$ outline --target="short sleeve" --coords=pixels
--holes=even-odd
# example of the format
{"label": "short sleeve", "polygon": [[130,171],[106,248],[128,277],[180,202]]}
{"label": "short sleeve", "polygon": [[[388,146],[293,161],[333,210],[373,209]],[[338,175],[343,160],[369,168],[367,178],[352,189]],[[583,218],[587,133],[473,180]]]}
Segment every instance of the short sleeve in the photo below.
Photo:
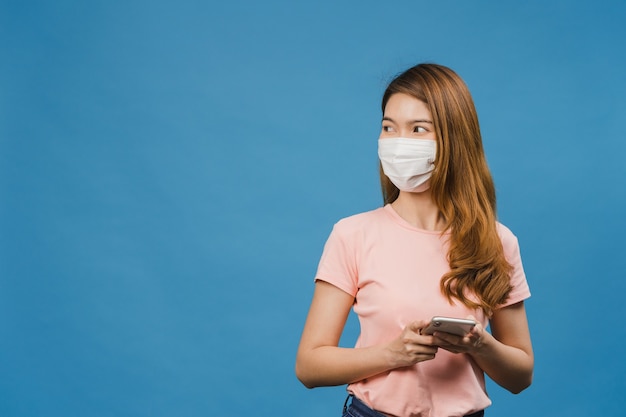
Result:
{"label": "short sleeve", "polygon": [[355,240],[350,238],[350,232],[341,221],[334,226],[330,235],[325,244],[316,275],[315,280],[319,280],[327,282],[337,287],[352,296],[356,296],[358,288],[358,277],[356,257],[356,249],[353,243]]}
{"label": "short sleeve", "polygon": [[499,307],[501,308],[511,305],[529,298],[531,294],[522,263],[520,249],[517,237],[507,228],[500,224],[499,230],[502,241],[505,257],[512,267],[510,282],[512,289],[506,302]]}

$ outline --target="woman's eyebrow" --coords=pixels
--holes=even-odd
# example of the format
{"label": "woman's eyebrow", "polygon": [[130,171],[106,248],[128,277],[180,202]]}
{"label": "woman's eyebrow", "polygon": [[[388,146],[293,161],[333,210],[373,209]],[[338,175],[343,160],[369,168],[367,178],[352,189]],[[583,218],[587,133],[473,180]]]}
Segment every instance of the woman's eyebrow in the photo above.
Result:
{"label": "woman's eyebrow", "polygon": [[[418,123],[427,123],[432,124],[434,123],[430,120],[424,119],[415,119],[417,120],[412,120],[407,122],[408,125],[410,125]],[[383,116],[382,121],[387,121],[394,122],[394,120],[388,117],[384,117]]]}

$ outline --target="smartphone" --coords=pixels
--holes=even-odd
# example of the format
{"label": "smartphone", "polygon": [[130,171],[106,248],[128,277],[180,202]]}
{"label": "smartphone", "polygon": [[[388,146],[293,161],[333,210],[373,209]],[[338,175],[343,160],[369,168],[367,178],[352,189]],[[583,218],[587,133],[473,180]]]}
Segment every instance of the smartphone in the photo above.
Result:
{"label": "smartphone", "polygon": [[431,335],[436,331],[444,332],[454,334],[460,336],[464,336],[471,331],[471,330],[476,324],[474,320],[454,318],[436,316],[432,318],[431,322],[426,328],[422,329],[422,334]]}

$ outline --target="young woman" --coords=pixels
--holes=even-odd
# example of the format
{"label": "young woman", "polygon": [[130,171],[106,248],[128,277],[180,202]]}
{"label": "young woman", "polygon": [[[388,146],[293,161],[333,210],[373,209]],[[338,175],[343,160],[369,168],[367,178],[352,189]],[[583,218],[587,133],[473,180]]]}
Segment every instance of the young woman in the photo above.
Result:
{"label": "young woman", "polygon": [[[461,78],[449,68],[434,64],[420,64],[399,75],[389,85],[382,99],[382,127],[378,143],[384,207],[345,218],[337,223],[328,239],[316,273],[314,295],[297,354],[296,375],[307,388],[348,384],[350,404],[344,405],[344,416],[450,417],[455,416],[481,416],[491,402],[486,392],[484,374],[513,393],[519,393],[531,384],[533,369],[533,355],[524,302],[530,295],[522,265],[516,237],[496,219],[495,188],[485,159],[476,111],[470,93]],[[431,335],[422,332],[433,316],[473,319],[477,324],[462,336],[438,331]],[[351,307],[359,317],[361,332],[354,348],[337,347]]]}

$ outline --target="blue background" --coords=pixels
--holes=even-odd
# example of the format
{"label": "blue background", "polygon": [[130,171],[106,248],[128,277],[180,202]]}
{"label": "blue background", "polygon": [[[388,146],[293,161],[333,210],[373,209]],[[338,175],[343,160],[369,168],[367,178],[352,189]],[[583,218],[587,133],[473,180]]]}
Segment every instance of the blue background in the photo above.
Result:
{"label": "blue background", "polygon": [[[451,66],[466,80],[477,104],[487,154],[499,194],[499,218],[518,235],[533,297],[527,303],[536,357],[535,384],[517,397],[490,383],[493,416],[623,416],[624,358],[626,187],[624,124],[626,120],[626,3],[622,1],[328,1],[306,2],[280,1],[126,1],[0,2],[0,416],[145,416],[338,415],[345,396],[343,387],[306,390],[293,375],[295,352],[313,289],[313,278],[326,236],[339,218],[380,206],[376,151],[382,90],[393,75],[418,62],[429,61]],[[353,344],[359,328],[351,318],[342,343]]]}

